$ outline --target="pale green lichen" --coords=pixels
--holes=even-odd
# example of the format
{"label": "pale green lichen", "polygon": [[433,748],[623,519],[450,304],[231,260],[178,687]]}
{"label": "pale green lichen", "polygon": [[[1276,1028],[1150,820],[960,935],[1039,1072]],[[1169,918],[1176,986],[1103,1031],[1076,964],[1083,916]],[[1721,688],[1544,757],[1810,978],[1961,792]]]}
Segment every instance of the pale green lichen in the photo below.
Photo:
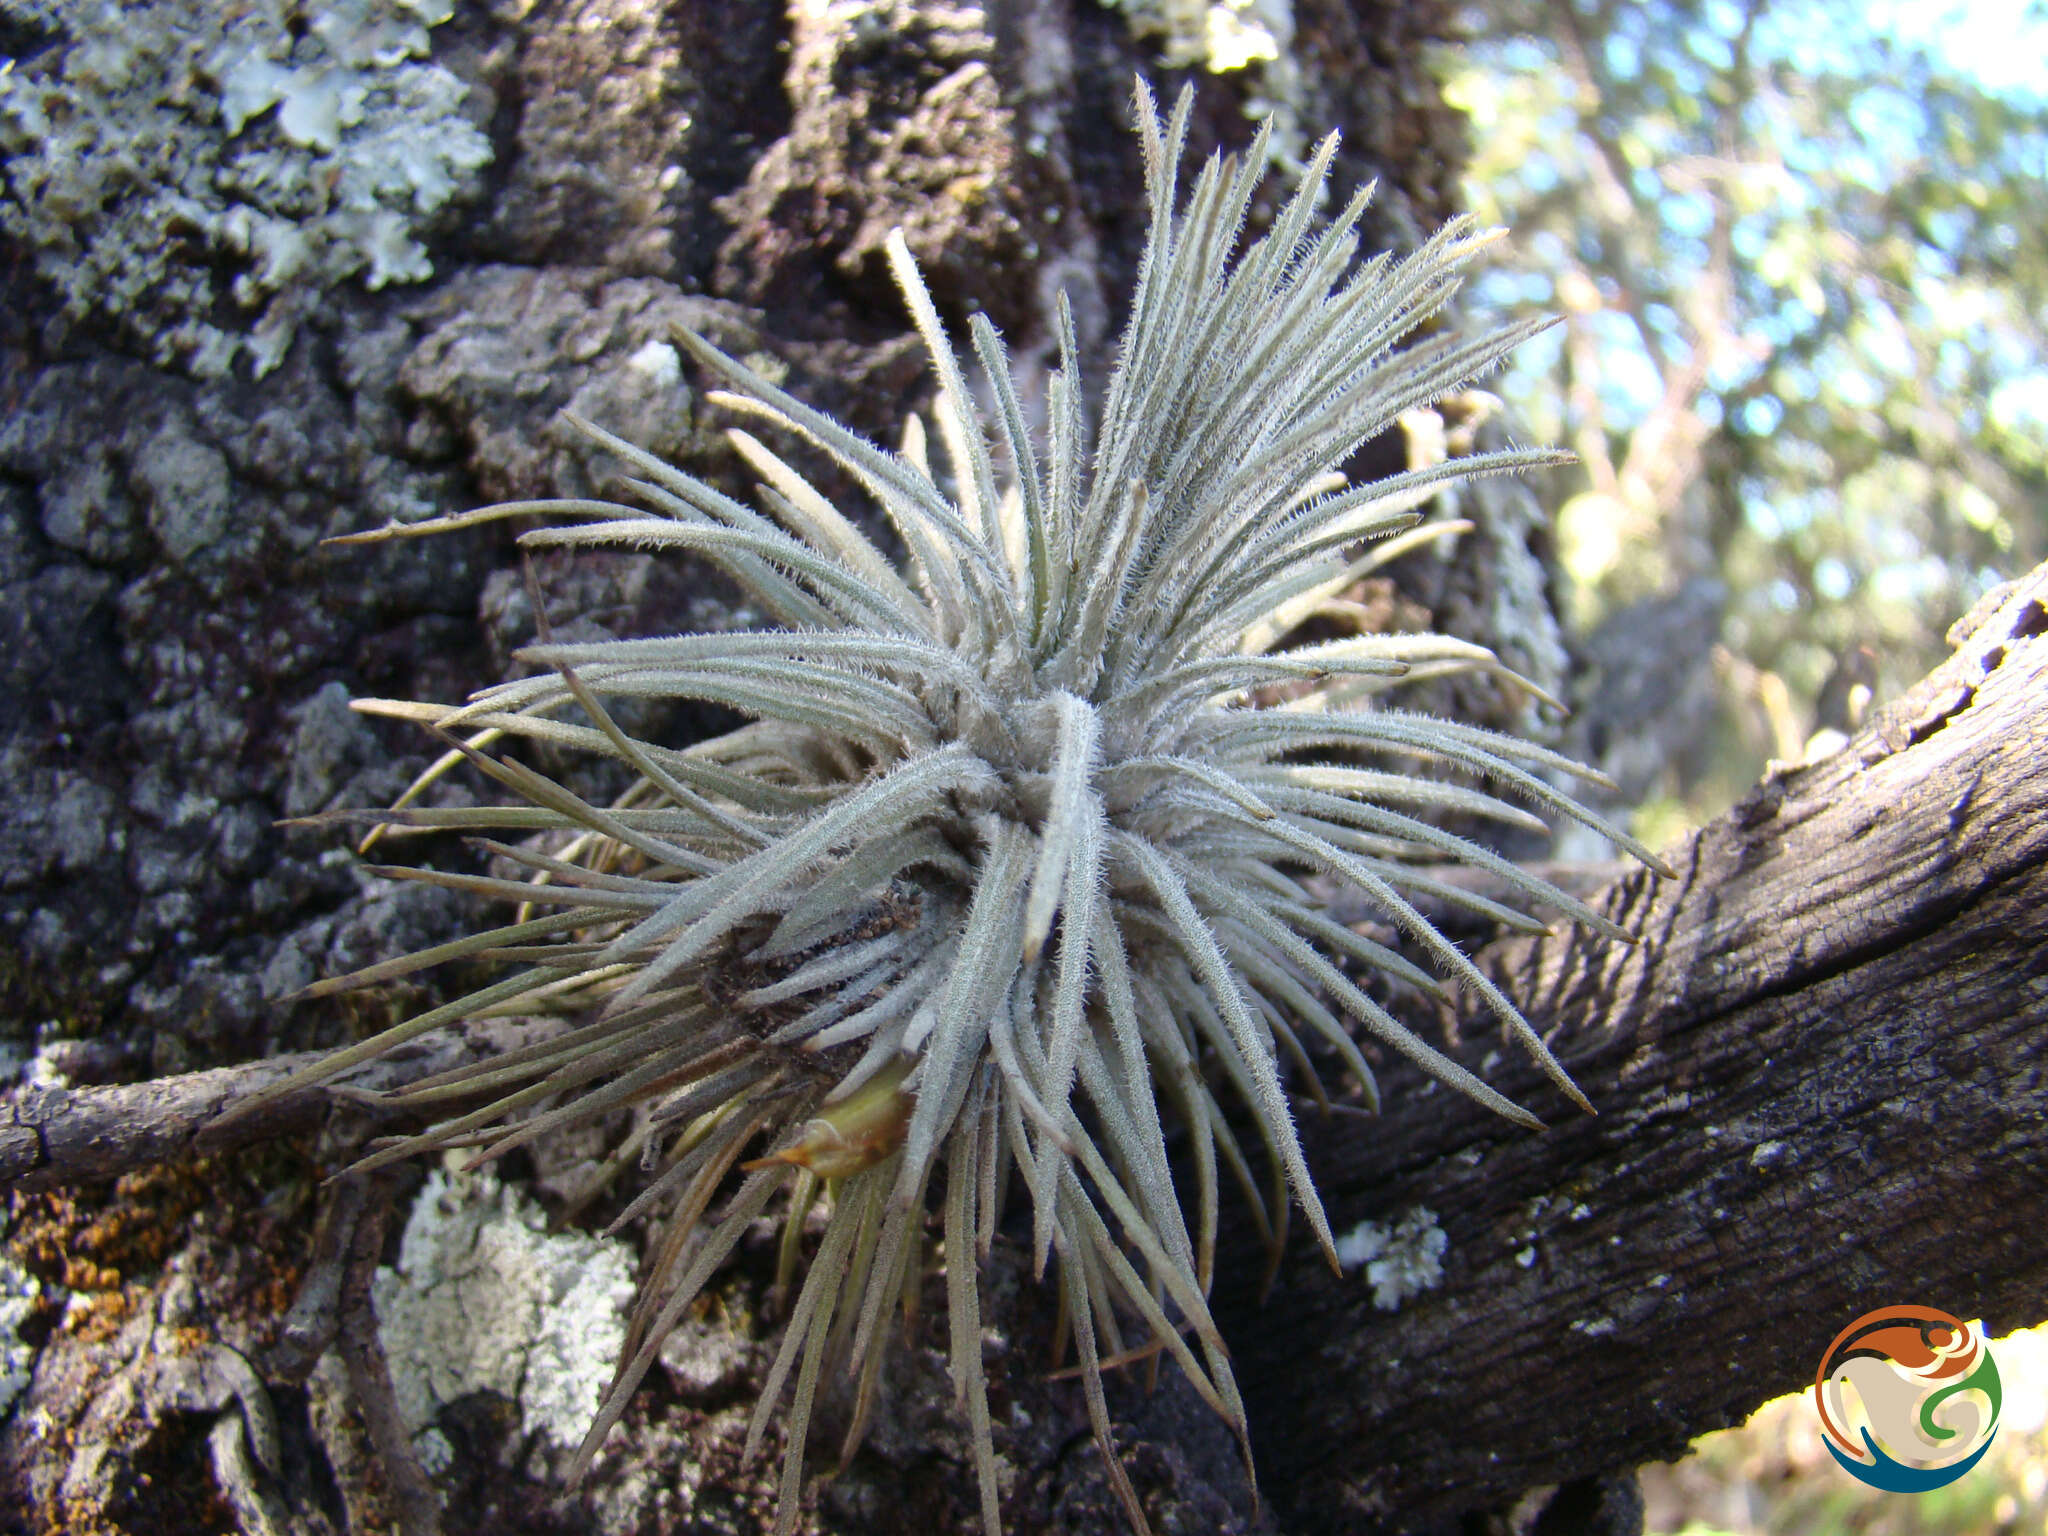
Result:
{"label": "pale green lichen", "polygon": [[625,1244],[573,1232],[549,1234],[544,1212],[488,1174],[451,1176],[439,1168],[430,1173],[407,1223],[396,1268],[381,1268],[374,1281],[373,1298],[400,1414],[429,1462],[446,1449],[432,1423],[443,1406],[479,1391],[495,1392],[518,1405],[523,1433],[561,1449],[575,1446],[596,1412],[625,1334],[625,1310],[633,1295],[632,1263]]}
{"label": "pale green lichen", "polygon": [[1134,37],[1157,42],[1159,62],[1168,69],[1200,68],[1214,75],[1250,71],[1258,83],[1244,107],[1248,116],[1271,123],[1270,152],[1275,166],[1298,170],[1307,141],[1301,125],[1302,75],[1292,51],[1295,32],[1292,0],[1103,0],[1104,4],[1123,13]]}
{"label": "pale green lichen", "polygon": [[1443,1278],[1442,1259],[1448,1248],[1448,1237],[1437,1224],[1435,1212],[1419,1207],[1408,1210],[1391,1227],[1367,1219],[1337,1239],[1336,1254],[1346,1272],[1362,1268],[1365,1281],[1371,1286],[1375,1306],[1382,1311],[1396,1311],[1406,1299],[1439,1286]]}
{"label": "pale green lichen", "polygon": [[38,1278],[0,1258],[0,1419],[4,1419],[21,1393],[30,1383],[36,1349],[20,1336],[19,1329],[35,1309],[42,1295],[42,1285]]}
{"label": "pale green lichen", "polygon": [[245,356],[259,376],[279,363],[300,323],[333,286],[359,276],[369,288],[424,279],[432,272],[422,240],[441,211],[470,190],[492,153],[487,138],[459,112],[468,88],[430,58],[430,31],[453,15],[452,0],[263,0],[228,8],[197,0],[48,8],[0,0],[0,19],[39,43],[0,64],[0,228],[24,243],[74,319],[95,314],[113,319],[160,362],[179,362],[201,377],[222,375]]}
{"label": "pale green lichen", "polygon": [[1202,67],[1216,74],[1279,59],[1291,42],[1293,29],[1290,0],[1105,0],[1126,15],[1133,34],[1159,41],[1161,62],[1171,69]]}

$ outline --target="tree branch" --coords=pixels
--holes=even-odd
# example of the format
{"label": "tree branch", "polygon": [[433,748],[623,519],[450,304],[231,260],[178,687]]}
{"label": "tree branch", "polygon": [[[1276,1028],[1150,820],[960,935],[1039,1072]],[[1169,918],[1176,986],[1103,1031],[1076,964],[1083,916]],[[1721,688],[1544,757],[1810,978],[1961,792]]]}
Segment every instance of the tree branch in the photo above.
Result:
{"label": "tree branch", "polygon": [[[30,1085],[0,1104],[0,1192],[30,1191],[110,1178],[192,1154],[223,1152],[312,1131],[320,1125],[332,1101],[327,1087],[288,1094],[218,1129],[215,1122],[325,1054],[310,1052],[138,1083],[71,1090]],[[416,1079],[449,1070],[503,1048],[503,1026],[488,1040],[484,1027],[466,1025],[426,1037],[341,1079],[351,1089],[374,1093],[392,1090]]]}
{"label": "tree branch", "polygon": [[[1832,758],[1773,771],[1744,801],[1681,848],[1675,883],[1631,874],[1593,903],[1642,941],[1623,948],[1574,931],[1496,944],[1484,957],[1601,1110],[1578,1117],[1507,1047],[1488,1078],[1558,1121],[1547,1134],[1524,1134],[1442,1090],[1403,1082],[1382,1118],[1307,1125],[1312,1161],[1338,1226],[1427,1207],[1449,1237],[1443,1287],[1382,1313],[1357,1275],[1336,1279],[1299,1243],[1273,1299],[1255,1306],[1256,1263],[1235,1266],[1221,1302],[1262,1465],[1289,1532],[1406,1528],[1511,1498],[1521,1490],[1676,1455],[1690,1439],[1808,1381],[1828,1338],[1862,1310],[1922,1301],[2007,1331],[2048,1314],[2048,922],[2048,566],[1997,593],[1950,634],[1959,652]],[[1463,1021],[1475,1044],[1491,1029],[1476,1013]]]}

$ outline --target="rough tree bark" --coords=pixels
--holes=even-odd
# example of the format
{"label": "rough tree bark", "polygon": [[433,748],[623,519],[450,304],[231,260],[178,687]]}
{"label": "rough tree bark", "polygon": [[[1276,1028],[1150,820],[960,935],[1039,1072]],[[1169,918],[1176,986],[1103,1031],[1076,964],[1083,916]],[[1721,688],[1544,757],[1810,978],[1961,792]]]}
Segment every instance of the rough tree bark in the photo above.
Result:
{"label": "rough tree bark", "polygon": [[1582,1118],[1505,1050],[1493,1078],[1553,1118],[1548,1132],[1526,1136],[1440,1091],[1392,1094],[1384,1117],[1311,1127],[1311,1159],[1337,1225],[1428,1207],[1450,1238],[1443,1289],[1381,1314],[1356,1279],[1333,1279],[1299,1251],[1263,1308],[1236,1285],[1224,1305],[1266,1476],[1288,1530],[1330,1532],[1415,1524],[1682,1452],[1687,1441],[1809,1381],[1829,1338],[1863,1310],[1922,1301],[2004,1331],[2048,1319],[2048,816],[2048,566],[1994,593],[1950,633],[1958,652],[1840,752],[1810,765],[1781,768],[1676,854],[1677,881],[1632,873],[1592,902],[1640,941],[1627,949],[1573,933],[1497,944],[1484,957],[1601,1111]]}

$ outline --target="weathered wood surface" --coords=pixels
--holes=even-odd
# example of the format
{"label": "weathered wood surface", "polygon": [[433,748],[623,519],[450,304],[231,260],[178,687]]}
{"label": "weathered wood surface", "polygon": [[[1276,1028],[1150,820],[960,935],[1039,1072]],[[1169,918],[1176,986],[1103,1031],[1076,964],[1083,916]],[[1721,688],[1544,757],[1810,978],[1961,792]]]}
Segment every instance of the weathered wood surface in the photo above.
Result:
{"label": "weathered wood surface", "polygon": [[[1485,957],[1601,1111],[1580,1116],[1505,1046],[1491,1075],[1552,1123],[1526,1135],[1442,1091],[1390,1092],[1384,1117],[1310,1125],[1311,1160],[1337,1226],[1426,1206],[1449,1236],[1444,1285],[1389,1314],[1377,1311],[1360,1279],[1330,1277],[1300,1242],[1263,1308],[1239,1284],[1223,1302],[1267,1490],[1289,1531],[1330,1532],[1412,1524],[1683,1451],[1686,1441],[1808,1381],[1832,1334],[1864,1309],[1922,1301],[2006,1331],[2048,1317],[2048,640],[2048,566],[1957,625],[1958,653],[1835,756],[1779,771],[1678,851],[1676,881],[1631,874],[1594,903],[1642,941],[1631,950],[1574,932],[1495,945]],[[1471,1055],[1490,1026],[1466,1019]]]}
{"label": "weathered wood surface", "polygon": [[[313,1132],[327,1120],[334,1100],[324,1088],[295,1091],[236,1114],[325,1053],[307,1052],[136,1083],[73,1089],[27,1085],[0,1103],[0,1192],[30,1192],[116,1178],[144,1168],[192,1156],[220,1153]],[[346,1086],[365,1093],[392,1091],[410,1081],[472,1062],[492,1048],[476,1029],[442,1031],[397,1054],[349,1074]]]}

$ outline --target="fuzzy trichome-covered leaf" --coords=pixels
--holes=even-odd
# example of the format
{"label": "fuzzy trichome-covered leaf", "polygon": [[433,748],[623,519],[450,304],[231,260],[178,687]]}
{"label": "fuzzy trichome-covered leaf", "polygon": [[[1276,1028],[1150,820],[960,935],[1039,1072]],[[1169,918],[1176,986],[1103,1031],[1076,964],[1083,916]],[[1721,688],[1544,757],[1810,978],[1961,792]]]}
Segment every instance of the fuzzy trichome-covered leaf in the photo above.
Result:
{"label": "fuzzy trichome-covered leaf", "polygon": [[[1497,363],[1531,328],[1410,339],[1445,304],[1483,234],[1457,220],[1408,257],[1353,263],[1363,193],[1318,227],[1335,136],[1321,145],[1266,234],[1241,235],[1266,150],[1206,164],[1184,204],[1176,197],[1189,97],[1162,123],[1142,85],[1137,100],[1152,217],[1130,324],[1092,432],[1064,305],[1042,439],[1028,430],[1001,337],[977,316],[970,337],[988,418],[899,235],[889,257],[936,370],[938,463],[881,449],[692,336],[683,340],[753,422],[809,443],[867,491],[906,552],[900,567],[764,440],[732,434],[760,482],[759,511],[585,423],[635,474],[632,507],[593,500],[488,507],[426,528],[541,513],[522,543],[666,550],[719,566],[770,621],[758,631],[531,646],[536,675],[487,689],[462,706],[369,705],[433,725],[513,797],[512,807],[382,812],[386,825],[469,830],[526,878],[426,875],[519,906],[510,924],[321,986],[332,991],[457,958],[505,961],[508,977],[329,1058],[296,1082],[327,1080],[444,1022],[490,1014],[566,1020],[522,1048],[398,1093],[412,1107],[483,1101],[372,1159],[465,1145],[487,1159],[563,1128],[613,1116],[631,1127],[608,1168],[650,1170],[619,1222],[660,1216],[616,1381],[580,1453],[588,1465],[674,1325],[759,1215],[780,1211],[792,1274],[807,1213],[825,1213],[752,1424],[751,1446],[788,1394],[782,1528],[794,1521],[813,1405],[829,1389],[854,1402],[842,1455],[860,1440],[900,1301],[920,1284],[932,1211],[943,1247],[953,1379],[972,1428],[984,1524],[999,1529],[976,1270],[1020,1189],[1037,1266],[1055,1268],[1092,1424],[1106,1447],[1105,1363],[1164,1350],[1242,1438],[1245,1413],[1205,1297],[1216,1265],[1218,1183],[1226,1170],[1267,1205],[1218,1097],[1240,1098],[1285,1189],[1259,1219],[1277,1232],[1291,1194],[1327,1250],[1333,1241],[1296,1134],[1280,1062],[1319,1040],[1374,1094],[1355,1030],[1517,1121],[1531,1118],[1405,1027],[1356,980],[1359,971],[1477,992],[1568,1093],[1578,1095],[1519,1013],[1417,907],[1416,893],[1504,912],[1418,871],[1418,859],[1482,865],[1534,905],[1607,930],[1583,905],[1437,824],[1444,811],[1527,825],[1533,809],[1599,826],[1551,781],[1586,771],[1524,740],[1391,706],[1406,677],[1506,670],[1484,649],[1426,634],[1340,639],[1275,654],[1283,617],[1346,583],[1358,545],[1404,531],[1443,482],[1556,461],[1545,451],[1498,451],[1351,487],[1332,473],[1358,446]],[[704,700],[750,717],[730,734],[681,749],[632,736],[606,702]],[[602,806],[490,747],[505,739],[578,750],[622,764],[631,787]],[[1352,883],[1407,944],[1409,959],[1325,917],[1307,875]],[[1184,1127],[1192,1190],[1176,1186],[1164,1126]],[[1144,1521],[1116,1457],[1107,1470],[1135,1523]],[[1425,761],[1479,783],[1416,776]]]}

